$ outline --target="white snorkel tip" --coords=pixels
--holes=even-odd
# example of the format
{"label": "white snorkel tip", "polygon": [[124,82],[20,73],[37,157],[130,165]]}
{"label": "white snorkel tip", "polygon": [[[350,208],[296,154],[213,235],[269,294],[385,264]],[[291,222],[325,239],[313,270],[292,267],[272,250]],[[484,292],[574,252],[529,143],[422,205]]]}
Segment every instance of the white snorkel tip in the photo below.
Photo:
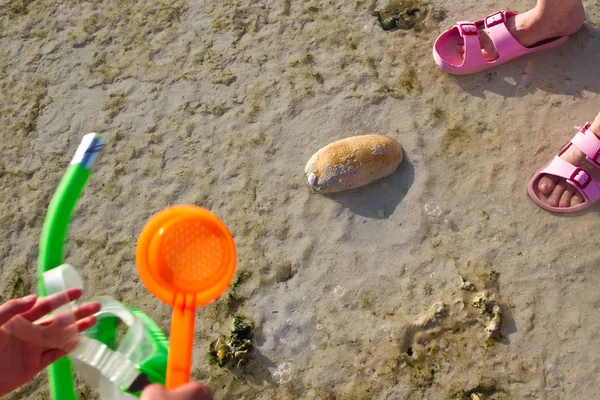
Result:
{"label": "white snorkel tip", "polygon": [[76,152],[74,157],[71,162],[72,165],[79,164],[88,169],[90,169],[103,145],[103,139],[96,133],[89,133],[84,136]]}

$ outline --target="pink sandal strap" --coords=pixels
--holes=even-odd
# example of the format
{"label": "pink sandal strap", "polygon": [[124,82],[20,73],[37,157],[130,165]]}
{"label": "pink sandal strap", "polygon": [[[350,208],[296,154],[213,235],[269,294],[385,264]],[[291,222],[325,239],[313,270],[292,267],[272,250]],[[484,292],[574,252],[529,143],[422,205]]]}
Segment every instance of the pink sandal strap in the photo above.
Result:
{"label": "pink sandal strap", "polygon": [[[598,168],[600,168],[600,139],[589,128],[591,124],[588,122],[581,128],[570,142],[571,144],[575,146],[585,154],[586,154],[586,159],[593,165]],[[561,155],[566,149],[566,148],[561,151]]]}
{"label": "pink sandal strap", "polygon": [[455,25],[464,41],[464,59],[462,67],[468,67],[478,65],[486,62],[481,51],[481,46],[480,41],[479,30],[475,24],[470,22],[459,22]]}
{"label": "pink sandal strap", "polygon": [[565,178],[568,183],[576,188],[583,196],[587,201],[594,202],[600,198],[600,185],[584,170],[571,164],[557,155],[539,174],[547,174]]}
{"label": "pink sandal strap", "polygon": [[507,58],[513,58],[528,52],[527,48],[521,45],[509,31],[506,22],[509,16],[516,15],[516,13],[505,10],[501,10],[485,18],[485,27],[494,45],[498,54],[498,59]]}
{"label": "pink sandal strap", "polygon": [[[512,35],[505,24],[508,17],[517,13],[505,10],[501,10],[481,20],[474,22],[459,22],[455,25],[464,41],[464,60],[460,68],[466,68],[475,67],[481,65],[490,65],[504,58],[514,58],[519,56],[528,52],[529,50],[521,45]],[[481,51],[480,35],[478,25],[487,30],[490,37],[498,54],[498,60],[489,62],[485,60]]]}

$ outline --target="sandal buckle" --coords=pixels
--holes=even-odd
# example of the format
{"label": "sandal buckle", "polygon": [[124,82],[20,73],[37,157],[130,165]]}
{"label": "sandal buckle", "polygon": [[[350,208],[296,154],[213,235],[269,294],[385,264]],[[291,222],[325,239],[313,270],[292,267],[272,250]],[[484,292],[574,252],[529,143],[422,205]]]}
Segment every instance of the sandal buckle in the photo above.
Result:
{"label": "sandal buckle", "polygon": [[600,147],[595,153],[591,159],[593,162],[600,165]]}
{"label": "sandal buckle", "polygon": [[499,11],[489,16],[485,19],[485,22],[486,28],[489,28],[499,24],[505,22],[505,18],[504,13],[503,11]]}
{"label": "sandal buckle", "polygon": [[466,35],[478,35],[478,30],[475,24],[469,23],[461,23],[457,25],[463,36]]}
{"label": "sandal buckle", "polygon": [[[588,156],[588,159],[593,163],[597,165],[597,166],[600,165],[600,148],[598,148],[595,152],[593,156],[591,157]],[[591,125],[591,122],[585,122],[587,123],[583,125],[580,130],[583,134],[588,134],[589,129]],[[593,135],[593,132],[590,131],[589,133]]]}
{"label": "sandal buckle", "polygon": [[586,188],[591,181],[591,177],[587,172],[580,168],[577,168],[571,175],[569,179],[573,182],[578,189],[583,190]]}

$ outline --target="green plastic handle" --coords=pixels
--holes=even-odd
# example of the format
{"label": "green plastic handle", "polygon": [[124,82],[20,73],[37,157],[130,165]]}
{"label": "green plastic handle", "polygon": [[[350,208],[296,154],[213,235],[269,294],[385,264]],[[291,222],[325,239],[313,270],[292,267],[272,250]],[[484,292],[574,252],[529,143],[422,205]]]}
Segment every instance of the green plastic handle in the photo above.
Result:
{"label": "green plastic handle", "polygon": [[[146,330],[150,334],[151,340],[152,348],[151,356],[143,362],[136,365],[136,368],[147,376],[149,382],[156,383],[165,384],[166,380],[166,367],[168,358],[169,342],[162,330],[158,326],[147,314],[133,306],[126,304],[135,316],[141,320]],[[140,392],[131,393],[140,396]]]}
{"label": "green plastic handle", "polygon": [[[47,212],[42,231],[38,256],[38,293],[42,297],[47,295],[43,277],[43,273],[56,267],[63,263],[64,247],[70,220],[76,204],[91,174],[90,167],[102,146],[102,139],[96,134],[92,133],[84,136],[84,137],[71,164],[62,179],[51,201]],[[74,383],[71,363],[67,357],[63,357],[48,367],[50,391],[51,398],[55,400],[77,400]]]}

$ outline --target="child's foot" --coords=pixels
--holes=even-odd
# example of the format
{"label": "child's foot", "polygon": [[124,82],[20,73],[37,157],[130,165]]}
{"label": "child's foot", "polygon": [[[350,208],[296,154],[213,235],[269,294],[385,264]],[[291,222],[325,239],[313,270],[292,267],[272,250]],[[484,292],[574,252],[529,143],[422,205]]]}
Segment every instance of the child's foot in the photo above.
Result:
{"label": "child's foot", "polygon": [[[584,20],[584,10],[582,4],[580,3],[566,10],[556,10],[541,12],[535,8],[524,13],[509,17],[506,21],[506,25],[509,31],[521,45],[528,47],[547,39],[570,35],[578,31],[582,27]],[[497,59],[498,55],[493,42],[485,30],[480,30],[480,42],[484,59],[489,62]],[[459,42],[457,51],[464,55],[464,42]]]}
{"label": "child's foot", "polygon": [[[564,179],[556,176],[546,174],[539,179],[538,186],[538,190],[547,197],[545,200],[547,204],[553,207],[568,208],[585,202],[585,200],[578,190]],[[586,155],[575,146],[571,145],[560,157],[575,166],[581,168],[587,172],[595,181],[600,182],[600,170],[586,160]],[[590,129],[591,132],[600,132],[598,128],[593,125]]]}

